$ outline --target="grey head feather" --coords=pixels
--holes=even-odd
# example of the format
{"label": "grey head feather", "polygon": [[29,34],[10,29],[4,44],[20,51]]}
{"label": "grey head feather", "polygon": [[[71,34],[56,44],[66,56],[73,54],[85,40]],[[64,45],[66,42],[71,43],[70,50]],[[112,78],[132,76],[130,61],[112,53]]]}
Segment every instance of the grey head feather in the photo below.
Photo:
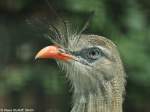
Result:
{"label": "grey head feather", "polygon": [[[125,79],[126,75],[125,75],[121,60],[115,44],[109,40],[103,37],[95,35],[80,35],[80,38],[76,46],[68,45],[69,46],[71,50],[76,51],[93,46],[101,46],[100,48],[106,51],[108,56],[105,57],[100,59],[100,60],[95,62],[90,65],[94,66],[92,68],[83,64],[76,62],[72,62],[66,63],[58,61],[58,62],[67,74],[67,76],[70,80],[73,88],[74,94],[74,98],[73,102],[74,104],[72,112],[82,112],[82,110],[84,110],[83,112],[121,112],[122,110],[123,95],[125,88],[124,89],[125,83]],[[102,107],[95,106],[98,105]],[[80,100],[83,99],[85,100]]]}
{"label": "grey head feather", "polygon": [[[119,105],[123,105],[122,104],[123,99],[122,96],[124,92],[125,79],[125,75],[121,60],[115,44],[111,41],[110,40],[100,36],[94,35],[83,35],[82,33],[86,28],[88,24],[88,21],[85,25],[82,30],[78,33],[76,29],[70,22],[66,21],[60,21],[60,23],[49,24],[48,27],[48,38],[55,44],[61,47],[65,50],[69,52],[72,51],[79,51],[84,48],[87,48],[95,46],[100,46],[99,48],[105,52],[107,56],[101,58],[93,63],[90,63],[90,66],[87,66],[89,63],[86,64],[86,60],[81,63],[78,63],[80,62],[74,60],[70,62],[65,63],[57,60],[57,62],[61,69],[63,69],[66,73],[67,78],[69,79],[72,85],[73,95],[73,108],[71,112],[111,112],[112,109],[113,111],[112,112],[121,112],[122,110],[121,106],[117,107],[113,106],[119,102]],[[115,111],[117,109],[120,111]]]}

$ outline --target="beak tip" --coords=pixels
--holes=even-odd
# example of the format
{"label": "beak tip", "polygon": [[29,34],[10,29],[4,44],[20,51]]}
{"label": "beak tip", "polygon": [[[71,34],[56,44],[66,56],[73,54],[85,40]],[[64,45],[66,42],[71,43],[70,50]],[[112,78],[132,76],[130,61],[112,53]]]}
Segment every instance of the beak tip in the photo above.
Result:
{"label": "beak tip", "polygon": [[40,53],[37,53],[34,59],[36,60],[40,58]]}
{"label": "beak tip", "polygon": [[37,60],[38,58],[39,57],[35,56],[34,60]]}

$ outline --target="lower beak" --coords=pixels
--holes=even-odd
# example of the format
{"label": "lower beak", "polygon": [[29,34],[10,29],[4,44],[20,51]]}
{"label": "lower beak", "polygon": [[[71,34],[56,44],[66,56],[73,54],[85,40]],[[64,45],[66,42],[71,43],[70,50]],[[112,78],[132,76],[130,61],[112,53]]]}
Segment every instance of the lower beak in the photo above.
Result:
{"label": "lower beak", "polygon": [[67,61],[71,60],[75,57],[73,56],[72,55],[65,52],[65,50],[57,46],[48,46],[44,48],[39,51],[35,57],[35,59],[42,58],[49,58],[61,60],[66,61]]}

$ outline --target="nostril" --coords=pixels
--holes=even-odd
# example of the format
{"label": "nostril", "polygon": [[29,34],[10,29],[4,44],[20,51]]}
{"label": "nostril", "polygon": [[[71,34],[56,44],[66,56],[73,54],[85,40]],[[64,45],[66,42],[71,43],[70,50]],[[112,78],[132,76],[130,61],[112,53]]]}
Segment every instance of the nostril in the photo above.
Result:
{"label": "nostril", "polygon": [[63,49],[59,49],[60,54],[61,53],[65,53],[66,51]]}

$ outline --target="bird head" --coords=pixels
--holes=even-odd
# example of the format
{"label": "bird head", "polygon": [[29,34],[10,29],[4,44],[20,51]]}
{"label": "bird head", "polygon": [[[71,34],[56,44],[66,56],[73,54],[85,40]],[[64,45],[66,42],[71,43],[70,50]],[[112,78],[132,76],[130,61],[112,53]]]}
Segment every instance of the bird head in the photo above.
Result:
{"label": "bird head", "polygon": [[67,73],[67,77],[71,80],[74,90],[75,93],[83,94],[87,94],[92,92],[95,93],[100,93],[100,91],[105,91],[103,90],[106,83],[111,81],[115,77],[119,77],[117,75],[119,71],[117,71],[122,69],[122,66],[119,54],[114,43],[108,39],[105,38],[100,36],[94,35],[72,35],[72,36],[65,39],[63,36],[63,38],[59,38],[53,39],[54,45],[48,46],[44,48],[37,53],[36,58],[51,58],[56,59],[57,62],[63,70]]}

